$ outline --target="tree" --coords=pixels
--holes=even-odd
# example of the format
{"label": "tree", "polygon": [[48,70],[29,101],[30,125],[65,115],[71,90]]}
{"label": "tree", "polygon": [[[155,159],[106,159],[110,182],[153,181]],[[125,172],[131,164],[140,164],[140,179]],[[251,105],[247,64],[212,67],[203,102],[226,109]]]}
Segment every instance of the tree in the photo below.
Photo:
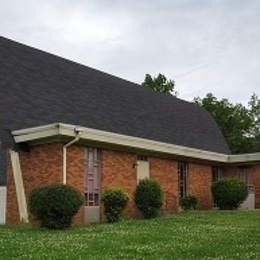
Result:
{"label": "tree", "polygon": [[175,84],[173,80],[167,80],[167,79],[163,74],[159,73],[158,76],[153,78],[150,74],[146,74],[145,76],[145,80],[144,81],[141,85],[147,87],[156,91],[170,95],[178,96],[176,95],[178,94],[174,89]]}
{"label": "tree", "polygon": [[250,101],[248,102],[249,110],[250,111],[249,114],[253,123],[251,128],[250,130],[250,134],[253,139],[252,141],[255,149],[254,150],[259,152],[260,150],[260,100],[258,96],[254,93],[251,97]]}
{"label": "tree", "polygon": [[256,94],[254,93],[251,97],[250,102],[249,100],[248,104],[250,111],[250,113],[249,113],[254,123],[253,124],[253,128],[251,129],[252,133],[252,135],[260,137],[260,100]]}
{"label": "tree", "polygon": [[[232,152],[236,154],[241,153],[252,153],[260,151],[260,99],[256,94],[252,94],[247,107],[239,103],[233,104],[229,102],[229,100],[224,98],[219,100],[211,93],[209,93],[203,98],[198,97],[194,98],[195,103],[196,103],[203,107],[210,113],[217,123],[223,134]],[[165,94],[177,96],[179,94],[174,90],[175,84],[173,80],[168,80],[163,74],[159,73],[158,76],[153,78],[150,74],[146,74],[144,82],[141,85]]]}
{"label": "tree", "polygon": [[230,103],[228,99],[224,99],[218,100],[213,94],[209,93],[203,98],[195,98],[194,101],[206,109],[213,117],[219,126],[230,148],[233,153],[245,153],[258,152],[260,151],[259,118],[259,111],[260,103],[257,95],[253,94],[249,103],[248,108],[239,103],[235,104]]}

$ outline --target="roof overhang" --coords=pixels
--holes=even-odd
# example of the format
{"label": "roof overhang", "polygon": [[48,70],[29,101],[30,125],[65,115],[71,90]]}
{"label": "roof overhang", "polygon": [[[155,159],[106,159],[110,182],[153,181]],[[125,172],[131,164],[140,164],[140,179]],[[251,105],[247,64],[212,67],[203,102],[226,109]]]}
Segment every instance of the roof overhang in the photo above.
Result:
{"label": "roof overhang", "polygon": [[81,131],[81,139],[91,141],[126,147],[145,150],[160,153],[202,160],[211,161],[222,163],[240,163],[260,161],[260,153],[236,155],[230,155],[202,150],[181,146],[160,142],[141,138],[118,134],[84,127],[60,123],[51,124],[19,130],[12,131],[13,136],[16,143],[31,142],[41,139],[49,138],[57,136],[71,137],[75,137],[76,133]]}
{"label": "roof overhang", "polygon": [[232,155],[228,155],[228,162],[231,163],[235,164],[236,163],[243,163],[256,162],[260,162],[260,152],[258,153],[254,153],[242,154]]}

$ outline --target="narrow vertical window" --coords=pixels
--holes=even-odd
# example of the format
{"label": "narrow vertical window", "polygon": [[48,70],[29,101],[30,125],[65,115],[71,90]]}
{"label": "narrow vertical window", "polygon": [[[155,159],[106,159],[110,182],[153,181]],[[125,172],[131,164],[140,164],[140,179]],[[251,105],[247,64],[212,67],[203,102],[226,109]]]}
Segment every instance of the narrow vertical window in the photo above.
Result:
{"label": "narrow vertical window", "polygon": [[179,198],[181,198],[185,197],[188,193],[188,164],[185,162],[178,162],[178,178],[179,194]]}
{"label": "narrow vertical window", "polygon": [[86,151],[86,158],[85,179],[85,205],[88,206],[99,206],[100,202],[100,152],[98,149],[94,148],[87,148]]}

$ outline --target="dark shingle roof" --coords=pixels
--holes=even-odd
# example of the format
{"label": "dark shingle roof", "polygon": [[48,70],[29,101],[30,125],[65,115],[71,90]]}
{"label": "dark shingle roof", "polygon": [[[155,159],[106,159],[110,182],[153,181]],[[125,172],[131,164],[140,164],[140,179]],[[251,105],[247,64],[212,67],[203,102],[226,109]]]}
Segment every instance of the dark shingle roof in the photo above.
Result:
{"label": "dark shingle roof", "polygon": [[14,130],[58,122],[83,126],[91,128],[173,144],[221,153],[229,153],[228,147],[217,125],[207,111],[196,105],[168,95],[162,94],[122,79],[36,49],[21,44],[4,38],[0,36],[0,89],[1,93],[0,110],[0,134],[3,129]]}

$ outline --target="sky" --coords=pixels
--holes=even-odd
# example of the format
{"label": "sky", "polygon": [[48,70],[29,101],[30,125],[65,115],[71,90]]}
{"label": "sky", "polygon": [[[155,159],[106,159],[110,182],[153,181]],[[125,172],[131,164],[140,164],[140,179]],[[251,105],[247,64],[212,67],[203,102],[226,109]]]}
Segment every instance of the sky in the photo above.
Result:
{"label": "sky", "polygon": [[239,102],[244,104],[248,102],[252,93],[260,94],[260,0],[155,0],[151,1],[143,0],[115,0],[111,1],[103,0],[38,0],[1,0],[0,17],[0,35],[97,69],[139,84],[143,82],[146,73],[150,73],[154,78],[160,73],[164,74],[167,78],[175,81],[175,88],[179,93],[179,98],[192,101],[194,97],[203,97],[210,92],[218,98],[227,98],[233,103]]}

